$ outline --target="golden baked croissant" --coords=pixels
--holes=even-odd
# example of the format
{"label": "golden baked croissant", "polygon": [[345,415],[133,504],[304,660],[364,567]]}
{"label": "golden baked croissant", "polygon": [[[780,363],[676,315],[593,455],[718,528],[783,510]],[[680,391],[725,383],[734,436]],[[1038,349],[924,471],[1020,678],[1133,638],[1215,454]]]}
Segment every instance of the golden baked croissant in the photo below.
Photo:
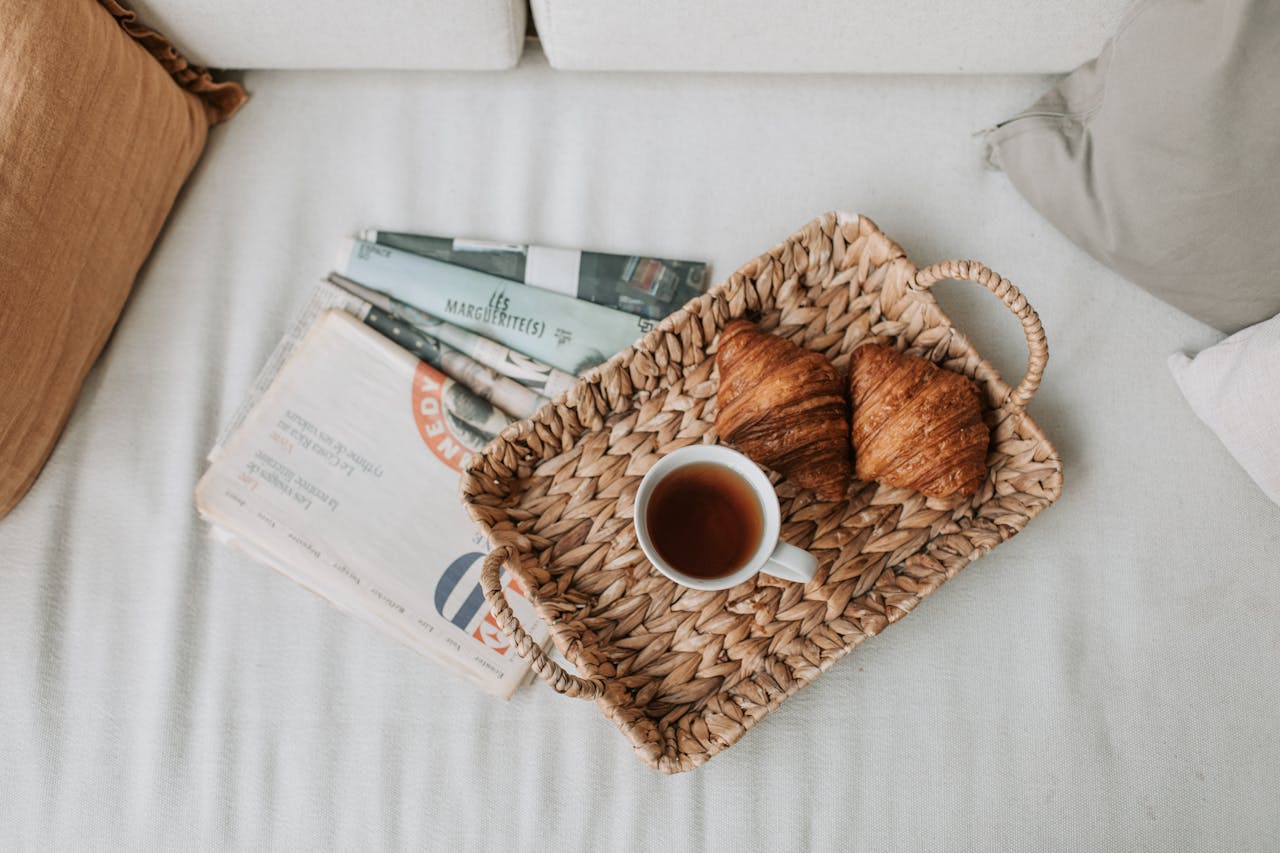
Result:
{"label": "golden baked croissant", "polygon": [[733,320],[721,331],[716,361],[719,373],[717,428],[720,436],[758,463],[773,469],[799,487],[811,489],[826,501],[843,498],[853,475],[849,457],[848,406],[839,373],[827,359],[774,335],[764,333],[748,320]]}
{"label": "golden baked croissant", "polygon": [[925,358],[902,353],[883,345],[864,345],[853,352],[849,379],[853,441],[857,478],[915,490],[935,499],[975,493],[985,478],[989,431],[982,419],[979,388],[967,377],[941,368]]}

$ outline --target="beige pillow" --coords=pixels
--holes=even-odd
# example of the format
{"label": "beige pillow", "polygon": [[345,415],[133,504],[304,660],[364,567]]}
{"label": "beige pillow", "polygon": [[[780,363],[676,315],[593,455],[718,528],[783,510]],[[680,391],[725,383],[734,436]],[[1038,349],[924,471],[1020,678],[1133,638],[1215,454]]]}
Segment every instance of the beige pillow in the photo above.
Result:
{"label": "beige pillow", "polygon": [[36,479],[70,413],[82,381],[109,336],[136,276],[182,185],[203,150],[209,125],[229,117],[247,97],[238,84],[214,83],[205,70],[191,68],[159,35],[137,24],[132,13],[110,0],[0,0],[0,517],[7,513]]}
{"label": "beige pillow", "polygon": [[1047,219],[1099,260],[1173,305],[1224,331],[1233,331],[1280,313],[1280,3],[1272,0],[1139,0],[1098,58],[1071,73],[1029,109],[998,126],[987,135],[990,157]]}

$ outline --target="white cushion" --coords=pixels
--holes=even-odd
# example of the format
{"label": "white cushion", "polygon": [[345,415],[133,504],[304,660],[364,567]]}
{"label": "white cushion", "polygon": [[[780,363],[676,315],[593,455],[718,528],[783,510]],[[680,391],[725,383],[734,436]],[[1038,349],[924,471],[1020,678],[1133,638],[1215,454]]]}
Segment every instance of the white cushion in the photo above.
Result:
{"label": "white cushion", "polygon": [[[0,849],[594,850],[1261,850],[1280,835],[1280,679],[1275,679],[1280,515],[1188,411],[1164,365],[1164,353],[1214,343],[1210,331],[1099,266],[1041,220],[1000,173],[986,171],[971,132],[1022,106],[1047,85],[1043,78],[821,76],[805,80],[750,75],[562,74],[533,54],[512,74],[249,72],[254,97],[233,122],[216,129],[44,474],[0,528]],[[369,226],[708,259],[721,277],[827,208],[867,212],[919,262],[973,255],[1021,285],[1047,327],[1051,362],[1030,411],[1062,451],[1067,482],[1061,501],[778,709],[734,746],[692,773],[669,779],[643,765],[593,702],[563,698],[541,684],[497,702],[209,536],[191,504],[205,453],[308,292],[329,269],[339,238]],[[939,285],[957,325],[1012,379],[1026,364],[1020,328],[991,294],[970,283]]]}
{"label": "white cushion", "polygon": [[553,67],[565,69],[908,73],[1062,73],[1095,56],[1130,0],[971,0],[944,2],[933,0],[714,0],[692,3],[681,0],[531,0],[537,31]]}
{"label": "white cushion", "polygon": [[129,0],[143,22],[165,34],[193,63],[222,68],[316,69],[321,68],[432,69],[502,69],[514,66],[522,52],[526,31],[526,4],[521,0],[370,0],[358,3],[336,0]]}
{"label": "white cushion", "polygon": [[1280,315],[1269,320],[1241,330],[1220,343],[1201,352],[1193,358],[1181,353],[1170,356],[1169,365],[1179,386],[1196,414],[1209,426],[1244,469],[1272,500],[1280,505]]}

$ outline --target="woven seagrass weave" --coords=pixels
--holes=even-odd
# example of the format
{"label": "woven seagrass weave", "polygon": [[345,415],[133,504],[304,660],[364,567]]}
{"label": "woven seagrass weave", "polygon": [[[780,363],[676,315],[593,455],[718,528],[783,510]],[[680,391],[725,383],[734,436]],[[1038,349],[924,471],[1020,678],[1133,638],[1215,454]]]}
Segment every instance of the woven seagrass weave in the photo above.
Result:
{"label": "woven seagrass weave", "polygon": [[[1047,353],[1039,319],[1014,286],[975,262],[949,262],[920,270],[866,217],[828,212],[668,318],[633,347],[592,371],[567,395],[507,429],[471,461],[462,479],[462,500],[495,549],[485,561],[482,584],[495,617],[539,675],[564,694],[595,699],[647,763],[667,773],[692,769],[739,739],[752,725],[866,639],[902,617],[959,570],[1017,532],[1060,495],[1062,462],[1044,434],[1023,411],[1041,378]],[[762,328],[825,355],[845,373],[854,347],[869,340],[888,343],[975,379],[983,393],[991,437],[988,478],[971,499],[929,500],[915,492],[855,481],[845,500],[825,503],[773,475],[783,512],[782,537],[816,555],[820,567],[814,582],[802,585],[762,574],[729,590],[708,593],[678,586],[654,569],[639,549],[632,520],[634,494],[644,473],[661,455],[690,444],[716,442],[716,333],[730,318],[756,318]],[[944,278],[969,278],[989,288],[1021,319],[1031,353],[1027,375],[1015,389],[1005,383],[940,309],[927,288]],[[565,671],[525,635],[502,595],[498,574],[504,563],[523,583],[557,646],[579,674]]]}

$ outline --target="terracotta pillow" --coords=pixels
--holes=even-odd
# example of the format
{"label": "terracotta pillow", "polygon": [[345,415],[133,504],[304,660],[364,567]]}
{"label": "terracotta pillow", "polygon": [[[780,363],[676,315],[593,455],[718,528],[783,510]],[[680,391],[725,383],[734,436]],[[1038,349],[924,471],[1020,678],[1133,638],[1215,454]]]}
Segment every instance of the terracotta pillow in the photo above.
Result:
{"label": "terracotta pillow", "polygon": [[180,189],[203,150],[209,125],[229,117],[247,97],[238,84],[214,83],[206,70],[192,68],[157,34],[137,24],[132,13],[110,0],[0,0],[0,517],[7,513],[33,483],[69,416],[84,377],[109,336],[132,285]]}

